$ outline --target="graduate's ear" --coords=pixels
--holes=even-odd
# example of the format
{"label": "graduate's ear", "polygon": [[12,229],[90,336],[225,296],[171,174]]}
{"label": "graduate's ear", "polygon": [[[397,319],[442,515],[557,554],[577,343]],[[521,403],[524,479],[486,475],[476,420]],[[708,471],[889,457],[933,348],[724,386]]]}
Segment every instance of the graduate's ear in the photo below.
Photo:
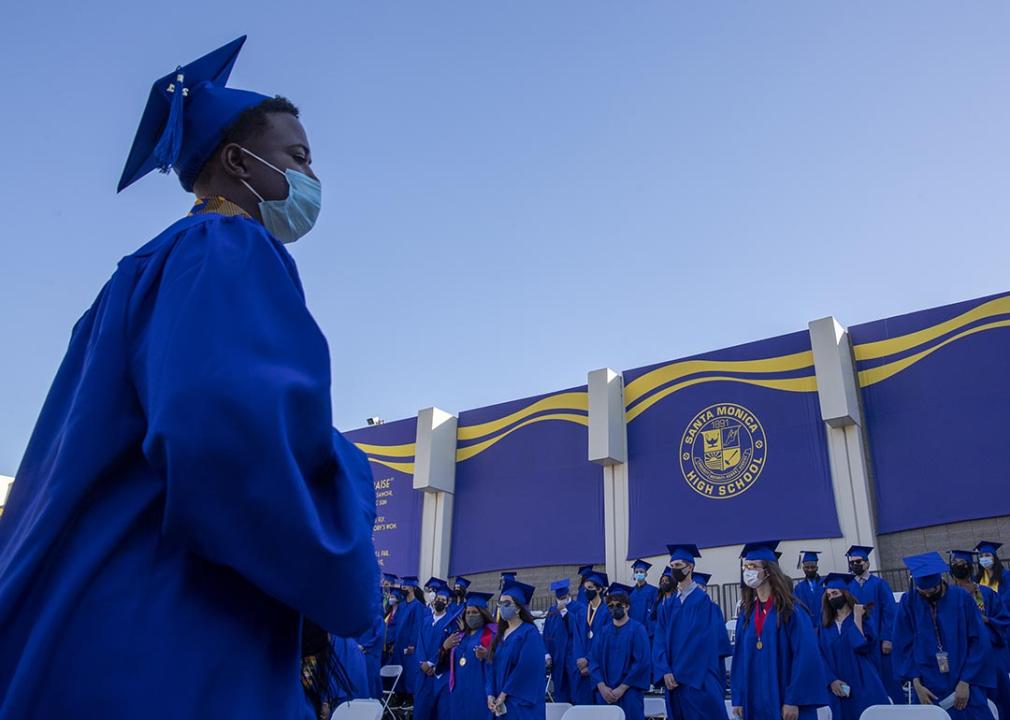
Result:
{"label": "graduate's ear", "polygon": [[229,177],[236,179],[249,179],[251,175],[249,165],[251,158],[237,143],[229,143],[222,148],[219,157],[219,161],[222,171]]}

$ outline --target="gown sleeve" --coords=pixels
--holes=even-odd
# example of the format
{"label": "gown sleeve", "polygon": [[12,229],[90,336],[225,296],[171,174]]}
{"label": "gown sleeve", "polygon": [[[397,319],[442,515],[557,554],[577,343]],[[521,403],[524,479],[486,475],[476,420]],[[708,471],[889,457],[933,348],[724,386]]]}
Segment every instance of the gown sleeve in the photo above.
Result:
{"label": "gown sleeve", "polygon": [[792,666],[788,684],[783,691],[784,704],[799,706],[820,706],[828,703],[823,667],[813,627],[809,620],[809,616],[803,610],[795,611],[788,622],[782,622],[787,640],[790,644],[792,653]]}
{"label": "gown sleeve", "polygon": [[647,690],[650,684],[649,679],[651,661],[648,634],[644,625],[636,623],[631,637],[630,648],[632,660],[626,674],[618,684],[624,684],[632,688]]}
{"label": "gown sleeve", "polygon": [[366,457],[331,428],[329,355],[325,340],[308,311],[290,258],[257,224],[241,218],[221,218],[194,226],[182,237],[163,266],[157,287],[138,300],[143,311],[131,313],[134,382],[148,424],[142,452],[166,480],[162,528],[166,540],[238,573],[266,593],[337,634],[351,637],[367,629],[377,608],[372,593],[347,593],[345,589],[377,586],[378,569],[371,537],[375,501]]}
{"label": "gown sleeve", "polygon": [[739,707],[743,706],[743,676],[744,662],[743,657],[746,652],[743,634],[744,630],[744,616],[741,612],[737,619],[734,635],[735,639],[732,656],[732,671],[730,675],[731,701],[733,706]]}
{"label": "gown sleeve", "polygon": [[894,673],[897,679],[903,683],[911,680],[918,676],[915,666],[914,653],[914,625],[912,619],[912,609],[909,600],[910,595],[906,593],[898,607],[895,615],[892,635],[893,641],[892,660]]}
{"label": "gown sleeve", "polygon": [[539,632],[534,626],[529,625],[530,630],[524,632],[521,642],[519,653],[512,671],[506,677],[501,691],[509,697],[515,697],[529,703],[535,703],[538,697],[543,698],[546,685],[546,677],[544,667],[544,646]]}

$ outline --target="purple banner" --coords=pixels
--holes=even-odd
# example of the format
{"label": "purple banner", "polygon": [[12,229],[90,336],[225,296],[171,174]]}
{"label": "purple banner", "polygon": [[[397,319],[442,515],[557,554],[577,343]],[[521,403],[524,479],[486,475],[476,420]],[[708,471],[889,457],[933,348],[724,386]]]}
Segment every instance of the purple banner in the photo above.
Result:
{"label": "purple banner", "polygon": [[564,564],[603,563],[604,556],[602,468],[588,461],[588,403],[586,387],[582,387],[464,412],[459,415],[455,505],[450,569],[451,575]]}
{"label": "purple banner", "polygon": [[344,434],[368,455],[373,474],[376,493],[377,517],[373,532],[376,554],[383,571],[402,576],[417,574],[419,565],[419,548],[423,494],[413,489],[413,480],[416,432],[416,417],[350,431]]}
{"label": "purple banner", "polygon": [[797,333],[624,372],[628,440],[630,513],[629,558],[662,554],[667,543],[690,542],[706,548],[774,538],[786,540],[840,536],[829,467],[825,428],[821,420],[808,332]]}

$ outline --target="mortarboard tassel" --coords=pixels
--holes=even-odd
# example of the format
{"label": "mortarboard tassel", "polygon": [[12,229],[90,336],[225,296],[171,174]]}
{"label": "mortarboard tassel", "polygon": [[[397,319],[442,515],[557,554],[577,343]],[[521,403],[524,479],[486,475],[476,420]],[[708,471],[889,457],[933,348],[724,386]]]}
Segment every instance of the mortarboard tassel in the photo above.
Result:
{"label": "mortarboard tassel", "polygon": [[184,77],[181,66],[177,68],[176,81],[168,86],[167,90],[171,95],[170,108],[165,127],[159,140],[154,149],[153,154],[158,163],[157,167],[160,172],[166,173],[171,169],[178,159],[181,151],[183,135],[183,109],[184,99],[188,94],[188,89],[183,87]]}

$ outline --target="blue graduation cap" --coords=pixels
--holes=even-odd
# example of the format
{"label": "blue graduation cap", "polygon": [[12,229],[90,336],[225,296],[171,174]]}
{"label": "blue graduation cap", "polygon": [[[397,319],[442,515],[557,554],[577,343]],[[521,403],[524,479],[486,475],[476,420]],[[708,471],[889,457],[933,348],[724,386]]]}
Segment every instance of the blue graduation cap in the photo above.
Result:
{"label": "blue graduation cap", "polygon": [[461,586],[464,590],[469,588],[471,584],[471,581],[464,577],[461,576],[454,579],[454,586]]}
{"label": "blue graduation cap", "polygon": [[632,588],[626,585],[618,583],[612,583],[609,587],[606,593],[607,598],[623,596],[629,601],[632,590]]}
{"label": "blue graduation cap", "polygon": [[744,546],[740,557],[747,561],[756,561],[777,562],[777,557],[775,551],[780,541],[763,541],[759,542],[748,543]]}
{"label": "blue graduation cap", "polygon": [[934,551],[905,557],[903,561],[911,575],[917,588],[931,588],[939,585],[942,579],[942,574],[948,570],[948,566],[938,552]]}
{"label": "blue graduation cap", "polygon": [[447,587],[447,583],[443,580],[439,578],[435,577],[431,577],[424,585],[425,588],[434,590],[439,588],[443,586]]}
{"label": "blue graduation cap", "polygon": [[641,559],[637,559],[632,565],[632,570],[637,570],[648,571],[652,566],[652,564],[646,561]]}
{"label": "blue graduation cap", "polygon": [[595,571],[583,578],[583,581],[591,581],[601,590],[609,586],[609,580],[607,574],[601,571]]}
{"label": "blue graduation cap", "polygon": [[191,191],[201,169],[221,142],[224,133],[244,111],[270,98],[262,94],[225,87],[238,55],[247,38],[243,36],[156,80],[153,86],[117,189],[121,191],[155,169],[165,172],[174,169],[184,189]]}
{"label": "blue graduation cap", "polygon": [[854,578],[854,575],[847,573],[840,573],[834,572],[828,574],[824,580],[824,584],[825,588],[844,590],[848,588],[851,582]]}
{"label": "blue graduation cap", "polygon": [[811,562],[815,563],[819,562],[819,557],[820,551],[801,551],[798,562],[797,568],[801,567],[803,563]]}
{"label": "blue graduation cap", "polygon": [[556,597],[560,598],[570,594],[570,580],[566,578],[555,581],[550,584],[550,590],[555,593]]}
{"label": "blue graduation cap", "polygon": [[501,580],[508,582],[516,579],[517,575],[517,571],[505,571],[500,573]]}
{"label": "blue graduation cap", "polygon": [[474,591],[468,594],[466,600],[466,606],[470,606],[480,608],[487,608],[489,602],[493,596],[491,593],[481,592]]}
{"label": "blue graduation cap", "polygon": [[870,553],[872,552],[874,548],[869,546],[852,545],[846,553],[846,557],[851,558],[860,558],[868,562]]}
{"label": "blue graduation cap", "polygon": [[975,551],[954,550],[949,551],[950,560],[961,560],[969,564],[973,564],[975,561]]}
{"label": "blue graduation cap", "polygon": [[405,588],[417,588],[419,580],[417,576],[404,576],[401,580],[401,586]]}
{"label": "blue graduation cap", "polygon": [[700,572],[692,572],[692,577],[697,584],[705,586],[708,586],[709,582],[711,579],[712,575],[708,573]]}
{"label": "blue graduation cap", "polygon": [[668,566],[666,567],[665,567],[662,573],[662,576],[672,578],[672,569]]}
{"label": "blue graduation cap", "polygon": [[395,585],[399,580],[398,576],[388,573],[383,573],[382,578],[386,581],[390,583]]}
{"label": "blue graduation cap", "polygon": [[996,555],[997,551],[1002,547],[1001,543],[990,541],[983,541],[976,544],[975,550],[981,553],[986,553]]}
{"label": "blue graduation cap", "polygon": [[395,597],[397,600],[402,602],[405,598],[404,593],[400,587],[395,587],[390,589],[390,597]]}
{"label": "blue graduation cap", "polygon": [[532,598],[536,587],[516,581],[511,581],[506,584],[501,593],[502,596],[508,596],[514,599],[518,603],[524,605],[528,605]]}
{"label": "blue graduation cap", "polygon": [[590,564],[591,565],[584,565],[579,567],[578,572],[579,576],[583,578],[592,573],[594,565]]}
{"label": "blue graduation cap", "polygon": [[670,556],[670,561],[680,560],[687,563],[694,564],[696,559],[702,556],[696,545],[692,544],[672,544],[667,546]]}

